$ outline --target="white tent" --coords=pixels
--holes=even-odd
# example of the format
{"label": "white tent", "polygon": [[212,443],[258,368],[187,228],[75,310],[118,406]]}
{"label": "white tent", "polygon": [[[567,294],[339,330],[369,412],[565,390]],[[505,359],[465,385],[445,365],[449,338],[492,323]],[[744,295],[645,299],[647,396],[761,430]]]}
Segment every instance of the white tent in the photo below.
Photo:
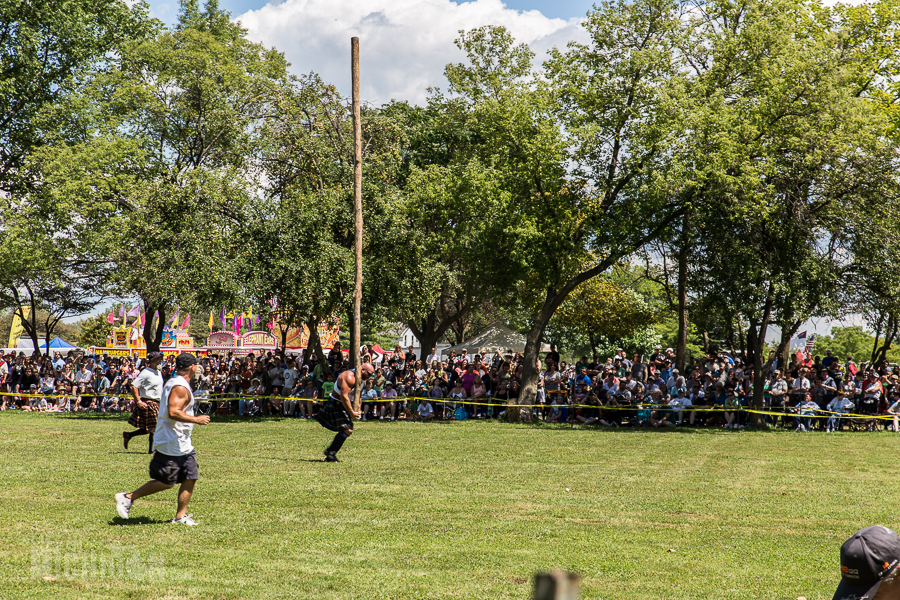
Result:
{"label": "white tent", "polygon": [[[507,351],[516,352],[524,352],[527,337],[510,329],[501,323],[493,323],[476,336],[458,345],[442,349],[442,355],[447,356],[452,349],[458,353],[463,350],[467,350],[470,356],[483,350],[492,354],[498,347],[502,353]],[[549,352],[550,348],[546,343],[541,346],[540,352]]]}

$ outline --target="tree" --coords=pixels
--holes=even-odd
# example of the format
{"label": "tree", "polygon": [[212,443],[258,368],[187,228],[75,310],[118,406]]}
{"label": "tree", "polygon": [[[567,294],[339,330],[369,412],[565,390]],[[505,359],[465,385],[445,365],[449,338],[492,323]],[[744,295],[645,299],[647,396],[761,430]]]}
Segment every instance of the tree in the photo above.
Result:
{"label": "tree", "polygon": [[[348,311],[352,289],[354,236],[352,202],[352,127],[350,105],[330,86],[313,73],[280,88],[277,105],[278,117],[265,124],[258,166],[263,176],[263,195],[256,200],[262,204],[251,217],[247,243],[266,254],[274,242],[283,254],[279,257],[258,255],[248,264],[254,297],[261,302],[277,299],[280,313],[298,325],[305,324],[311,333],[310,348],[322,355],[317,333],[319,324]],[[366,175],[363,181],[363,206],[366,225],[363,310],[369,322],[384,318],[386,308],[416,301],[431,290],[424,266],[412,256],[391,254],[392,247],[415,237],[403,221],[396,185],[403,134],[391,116],[367,106],[362,112],[363,154]]]}
{"label": "tree", "polygon": [[107,319],[107,313],[101,311],[101,313],[78,322],[79,330],[76,336],[75,340],[78,346],[82,348],[97,347],[105,347],[111,326]]}
{"label": "tree", "polygon": [[37,148],[64,139],[76,129],[81,113],[68,111],[67,100],[92,70],[103,64],[128,41],[142,38],[157,25],[148,18],[148,7],[144,2],[130,3],[122,1],[95,2],[88,0],[75,0],[64,3],[3,0],[0,4],[0,67],[3,83],[0,89],[0,190],[7,193],[20,193],[30,188],[34,182],[25,166],[29,156]]}
{"label": "tree", "polygon": [[[50,337],[63,319],[89,312],[102,300],[106,292],[105,282],[106,272],[102,265],[93,264],[85,238],[71,237],[63,234],[76,235],[80,228],[63,225],[70,218],[59,210],[45,211],[40,209],[40,203],[32,201],[34,194],[29,194],[24,201],[18,195],[0,210],[4,223],[2,238],[8,251],[0,255],[0,307],[13,307],[20,318],[26,335],[30,337],[37,352],[41,352],[38,343],[39,332]],[[35,212],[44,215],[40,220],[35,216]]]}
{"label": "tree", "polygon": [[67,191],[87,204],[84,212],[97,211],[102,219],[102,247],[113,268],[111,281],[120,295],[141,297],[148,315],[159,311],[160,320],[147,319],[143,334],[149,351],[159,347],[168,309],[177,303],[209,307],[234,300],[246,292],[234,276],[246,248],[238,243],[238,233],[247,216],[251,169],[262,122],[272,118],[277,91],[286,78],[286,64],[282,55],[245,39],[246,32],[211,0],[200,10],[196,1],[184,0],[177,27],[144,40],[125,43],[109,68],[95,75],[80,102],[98,107],[80,143],[57,147],[45,163],[44,179],[68,183]]}
{"label": "tree", "polygon": [[506,223],[499,216],[509,214],[511,197],[503,188],[498,171],[484,166],[476,158],[464,163],[465,152],[460,158],[461,162],[448,165],[432,164],[421,168],[415,167],[406,183],[404,214],[406,227],[418,234],[406,238],[405,245],[395,249],[407,256],[416,256],[431,273],[426,280],[437,284],[428,304],[407,302],[400,306],[400,315],[419,341],[424,354],[446,334],[454,334],[458,344],[463,341],[477,311],[511,288],[512,273],[507,264]]}
{"label": "tree", "polygon": [[575,288],[558,309],[551,322],[574,328],[588,338],[591,351],[595,357],[598,353],[598,347],[604,338],[616,341],[622,338],[627,338],[651,325],[656,316],[647,304],[636,294],[630,290],[624,289],[607,278],[598,277],[586,281]]}
{"label": "tree", "polygon": [[860,326],[849,326],[847,327],[834,327],[829,335],[817,336],[812,351],[813,355],[824,356],[827,351],[832,351],[834,357],[843,363],[851,355],[858,364],[870,352],[875,338],[868,333]]}
{"label": "tree", "polygon": [[[683,213],[676,185],[681,182],[670,174],[679,172],[669,152],[682,126],[681,81],[676,58],[676,44],[684,26],[678,6],[672,2],[644,0],[636,2],[616,2],[596,6],[583,25],[591,39],[590,44],[570,43],[566,51],[553,50],[544,68],[549,81],[546,123],[554,125],[561,160],[554,160],[555,178],[545,181],[537,178],[538,169],[530,179],[538,184],[529,197],[541,199],[540,203],[525,203],[527,233],[520,238],[530,252],[520,290],[538,297],[537,306],[527,338],[520,403],[533,404],[538,380],[537,355],[542,335],[557,309],[577,286],[600,275],[666,230]],[[544,93],[543,86],[537,85],[537,93]],[[566,174],[560,170],[564,164],[568,166]],[[482,77],[485,71],[474,69]]]}
{"label": "tree", "polygon": [[[872,48],[868,35],[838,9],[828,11],[813,3],[795,2],[709,5],[689,18],[695,36],[689,62],[696,70],[691,97],[704,99],[695,110],[694,134],[689,144],[696,184],[689,190],[697,216],[700,256],[719,257],[692,265],[693,289],[709,290],[728,314],[737,314],[747,325],[747,344],[754,369],[754,404],[761,407],[765,374],[774,359],[783,353],[800,324],[812,315],[840,313],[842,280],[858,268],[853,249],[865,224],[872,224],[872,210],[896,212],[891,171],[896,152],[885,136],[885,122],[866,93],[877,84],[885,65],[874,59],[889,47]],[[765,336],[771,324],[779,325],[783,334],[776,353],[765,357]],[[886,220],[882,237],[894,224]]]}
{"label": "tree", "polygon": [[94,222],[89,218],[78,218],[80,205],[53,193],[42,167],[43,150],[75,140],[93,109],[76,101],[93,71],[107,67],[111,56],[136,39],[141,39],[156,27],[143,3],[130,7],[124,2],[95,3],[78,0],[64,4],[0,2],[0,70],[3,74],[3,84],[0,88],[0,203],[0,243],[4,248],[0,273],[0,306],[13,306],[21,316],[30,308],[29,318],[23,320],[25,331],[35,344],[40,331],[49,337],[64,318],[89,312],[107,294],[106,277],[108,271],[96,257],[96,246],[91,245]]}

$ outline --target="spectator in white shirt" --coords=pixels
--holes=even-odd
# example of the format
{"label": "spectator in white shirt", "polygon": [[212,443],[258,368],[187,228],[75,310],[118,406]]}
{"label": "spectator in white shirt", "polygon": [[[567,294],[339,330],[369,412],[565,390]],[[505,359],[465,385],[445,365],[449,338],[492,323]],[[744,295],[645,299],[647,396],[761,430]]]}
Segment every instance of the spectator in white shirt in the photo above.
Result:
{"label": "spectator in white shirt", "polygon": [[434,411],[431,404],[426,398],[421,399],[414,416],[414,420],[419,421],[431,421],[434,417]]}

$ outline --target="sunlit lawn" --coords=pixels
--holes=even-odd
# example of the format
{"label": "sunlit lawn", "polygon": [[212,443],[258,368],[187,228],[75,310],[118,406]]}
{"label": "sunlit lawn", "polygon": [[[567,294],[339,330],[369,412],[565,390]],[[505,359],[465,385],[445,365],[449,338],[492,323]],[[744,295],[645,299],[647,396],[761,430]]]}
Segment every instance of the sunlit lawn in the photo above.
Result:
{"label": "sunlit lawn", "polygon": [[126,418],[8,413],[0,413],[0,598],[248,598],[530,598],[532,574],[557,567],[581,574],[583,598],[830,598],[839,579],[838,547],[856,529],[874,523],[900,527],[900,487],[897,464],[899,436],[883,433],[804,434],[792,432],[600,430],[541,425],[519,426],[495,423],[361,423],[334,465],[320,462],[331,434],[314,422],[294,420],[243,421],[222,417],[193,433],[202,475],[190,508],[200,527],[173,526],[174,490],[136,502],[128,522],[116,517],[112,494],[137,487],[147,479],[146,437],[136,439],[127,453],[120,444]]}

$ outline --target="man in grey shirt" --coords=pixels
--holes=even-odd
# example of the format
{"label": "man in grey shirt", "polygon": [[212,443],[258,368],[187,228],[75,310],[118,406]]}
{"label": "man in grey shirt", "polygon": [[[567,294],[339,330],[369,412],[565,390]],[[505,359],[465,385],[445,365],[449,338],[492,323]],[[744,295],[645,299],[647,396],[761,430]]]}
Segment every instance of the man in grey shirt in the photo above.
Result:
{"label": "man in grey shirt", "polygon": [[147,365],[133,381],[131,392],[135,402],[131,417],[127,423],[136,428],[135,432],[123,432],[123,441],[125,449],[128,449],[129,442],[132,437],[149,434],[149,453],[153,453],[153,441],[159,409],[159,403],[163,388],[163,380],[159,368],[164,356],[161,352],[149,352],[145,361]]}

